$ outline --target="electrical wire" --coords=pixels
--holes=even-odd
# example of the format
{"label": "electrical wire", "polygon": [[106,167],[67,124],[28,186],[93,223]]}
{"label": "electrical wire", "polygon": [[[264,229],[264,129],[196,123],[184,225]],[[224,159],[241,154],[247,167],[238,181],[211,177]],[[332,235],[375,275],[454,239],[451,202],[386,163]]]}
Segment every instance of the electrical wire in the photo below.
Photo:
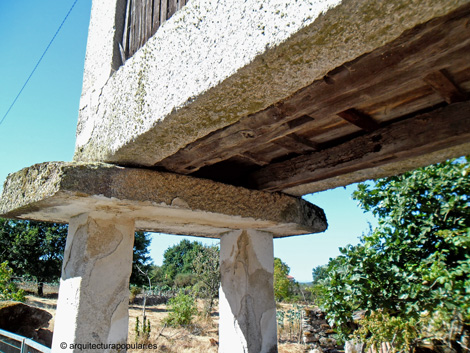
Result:
{"label": "electrical wire", "polygon": [[0,121],[0,125],[2,124],[15,104],[28,83],[47,52],[58,34],[63,26],[68,17],[78,1],[79,0],[75,0],[71,7],[67,13],[59,27],[52,38],[39,59],[28,77],[20,90],[13,101],[4,115]]}

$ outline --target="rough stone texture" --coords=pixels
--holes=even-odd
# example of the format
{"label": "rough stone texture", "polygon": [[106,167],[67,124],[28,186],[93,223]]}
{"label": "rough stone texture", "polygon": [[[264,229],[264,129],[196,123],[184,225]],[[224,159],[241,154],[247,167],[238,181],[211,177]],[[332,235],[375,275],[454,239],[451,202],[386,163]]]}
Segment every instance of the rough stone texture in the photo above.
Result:
{"label": "rough stone texture", "polygon": [[[97,344],[123,344],[127,343],[128,322],[129,280],[132,268],[134,232],[134,222],[127,218],[111,215],[106,219],[100,219],[88,214],[82,214],[70,220],[69,231],[65,249],[54,330],[52,350],[57,351],[80,352],[82,349],[71,349],[70,344],[85,344],[89,342]],[[98,350],[86,349],[90,352],[106,352],[117,351],[102,349]],[[69,345],[65,350],[59,346],[62,341]]]}
{"label": "rough stone texture", "polygon": [[125,0],[103,0],[92,2],[92,8],[88,34],[82,91],[98,96],[99,92],[106,83],[110,76],[118,69],[121,64],[121,59],[119,54],[118,43],[122,35],[125,6]]}
{"label": "rough stone texture", "polygon": [[35,165],[8,176],[4,185],[3,194],[0,200],[0,213],[3,217],[28,219],[67,223],[71,217],[84,213],[92,212],[115,216],[122,215],[135,219],[136,229],[174,234],[181,234],[217,237],[222,233],[235,229],[259,229],[271,232],[277,236],[285,236],[325,231],[327,224],[323,210],[301,199],[284,195],[255,191],[191,177],[142,169],[124,168],[106,164],[51,162]]}
{"label": "rough stone texture", "polygon": [[219,293],[219,352],[233,352],[268,353],[277,352],[277,337],[276,314],[273,285],[274,260],[273,249],[273,238],[271,234],[252,230],[228,232],[221,237],[220,246],[220,257],[221,285]]}
{"label": "rough stone texture", "polygon": [[6,301],[4,302],[0,302],[0,329],[2,329],[31,339],[50,348],[51,344],[51,337],[50,332],[42,328],[47,327],[52,315],[48,312],[42,309],[33,307],[19,302]]}
{"label": "rough stone texture", "polygon": [[334,339],[335,333],[327,322],[325,314],[318,308],[305,308],[302,324],[303,336],[303,342],[310,345],[310,348],[317,349],[323,353],[330,353],[337,352],[341,347],[338,346],[335,337]]}
{"label": "rough stone texture", "polygon": [[[82,96],[77,135],[75,159],[85,161],[97,160],[121,164],[151,166],[198,138],[237,121],[242,117],[259,111],[290,95],[321,77],[334,68],[394,39],[407,29],[453,10],[469,0],[405,0],[384,2],[379,0],[325,0],[293,1],[277,0],[261,3],[256,0],[192,0],[183,9],[162,25],[155,35],[104,84],[104,80],[98,78],[93,89],[86,83]],[[92,64],[88,65],[86,75],[92,75]],[[108,65],[112,66],[108,49]],[[108,35],[103,37],[103,41],[110,40]]]}

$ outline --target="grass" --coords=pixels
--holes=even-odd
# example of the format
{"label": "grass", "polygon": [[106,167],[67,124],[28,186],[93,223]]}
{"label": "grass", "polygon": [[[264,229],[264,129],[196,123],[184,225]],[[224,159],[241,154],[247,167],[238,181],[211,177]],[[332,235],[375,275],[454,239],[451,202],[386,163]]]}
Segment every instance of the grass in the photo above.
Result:
{"label": "grass", "polygon": [[[145,342],[138,338],[136,342],[143,343],[150,343],[158,345],[158,349],[131,349],[127,352],[136,353],[160,352],[175,353],[214,353],[218,352],[218,309],[216,305],[210,316],[206,316],[202,315],[203,309],[203,302],[199,299],[197,302],[198,312],[193,323],[185,327],[175,328],[166,326],[163,320],[167,317],[169,312],[166,304],[153,305],[146,307],[146,317],[150,320],[151,328],[149,339]],[[129,322],[128,343],[136,343],[135,325],[137,316],[142,323],[142,305],[131,304],[129,307]],[[278,346],[279,353],[303,353],[307,351],[306,346],[295,342],[290,342],[284,333],[285,331],[281,333],[282,338]],[[27,304],[34,306],[40,307],[48,311],[55,317],[55,309],[57,300],[54,298],[40,298],[29,295],[27,298]],[[283,309],[287,310],[292,307],[288,304],[282,304]],[[53,330],[54,319],[52,319],[49,325],[48,329]]]}

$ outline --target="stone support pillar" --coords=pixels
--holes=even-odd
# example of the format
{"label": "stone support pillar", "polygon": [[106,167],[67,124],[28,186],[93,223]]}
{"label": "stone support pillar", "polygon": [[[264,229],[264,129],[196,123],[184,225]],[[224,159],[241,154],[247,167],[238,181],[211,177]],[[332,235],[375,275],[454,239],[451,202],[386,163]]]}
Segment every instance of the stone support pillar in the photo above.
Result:
{"label": "stone support pillar", "polygon": [[107,217],[88,214],[82,214],[70,219],[68,234],[64,256],[52,347],[52,352],[80,352],[84,351],[97,352],[117,351],[105,349],[73,348],[72,344],[123,344],[127,343],[128,321],[129,279],[132,269],[134,233],[134,221],[120,216]]}
{"label": "stone support pillar", "polygon": [[221,281],[219,308],[220,315],[219,326],[219,352],[230,352],[268,353],[277,352],[277,337],[276,314],[273,285],[274,258],[273,253],[273,237],[270,233],[252,230],[241,230],[227,233],[222,235],[220,243],[220,259]]}

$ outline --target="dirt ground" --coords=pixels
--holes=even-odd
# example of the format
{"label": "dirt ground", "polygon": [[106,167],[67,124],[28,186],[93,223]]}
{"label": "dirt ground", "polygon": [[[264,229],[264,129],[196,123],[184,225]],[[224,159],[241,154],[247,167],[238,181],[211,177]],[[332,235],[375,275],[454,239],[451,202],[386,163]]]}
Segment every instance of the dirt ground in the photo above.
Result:
{"label": "dirt ground", "polygon": [[[146,306],[146,317],[150,320],[151,326],[150,337],[147,342],[156,345],[157,349],[134,349],[128,350],[128,352],[137,353],[153,351],[154,352],[183,353],[216,353],[218,350],[218,313],[216,307],[209,318],[205,317],[199,314],[195,317],[194,324],[189,327],[183,328],[174,328],[168,327],[163,324],[163,320],[168,314],[167,306],[165,304]],[[129,324],[128,343],[144,343],[141,338],[136,338],[135,328],[137,316],[142,323],[142,306],[138,305],[130,304],[129,309]],[[41,298],[32,296],[27,296],[27,304],[45,309],[55,317],[57,299]],[[306,346],[300,344],[283,342],[278,345],[280,353],[302,353],[306,352]],[[53,330],[54,322],[54,317],[49,323],[48,329]],[[203,305],[202,301],[198,301],[198,309],[201,314]]]}

